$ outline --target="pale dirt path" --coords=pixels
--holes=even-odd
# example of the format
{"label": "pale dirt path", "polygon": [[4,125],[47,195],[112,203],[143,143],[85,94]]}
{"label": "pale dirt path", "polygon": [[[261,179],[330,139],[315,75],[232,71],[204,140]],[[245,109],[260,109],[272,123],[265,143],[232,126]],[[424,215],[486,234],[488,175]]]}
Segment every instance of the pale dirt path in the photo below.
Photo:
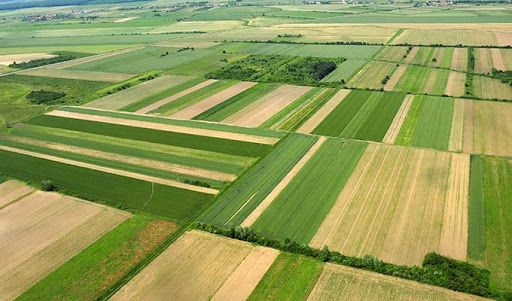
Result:
{"label": "pale dirt path", "polygon": [[467,101],[462,99],[454,99],[454,109],[450,137],[448,149],[450,151],[458,152],[462,151],[463,147],[464,127],[465,105]]}
{"label": "pale dirt path", "polygon": [[450,173],[448,183],[448,189],[446,197],[440,242],[440,253],[451,258],[462,260],[466,260],[468,233],[468,208],[469,188],[470,156],[467,154],[453,154],[450,169]]}
{"label": "pale dirt path", "polygon": [[95,61],[113,56],[119,55],[127,53],[144,48],[142,44],[141,46],[137,46],[109,52],[86,57],[80,58],[74,60],[66,61],[46,66],[47,67],[60,69],[72,67],[78,65]]}
{"label": "pale dirt path", "polygon": [[0,149],[6,151],[25,155],[61,163],[85,168],[122,176],[133,178],[146,181],[179,188],[198,192],[202,193],[215,195],[220,191],[210,188],[202,187],[184,183],[178,181],[160,178],[122,170],[91,164],[69,159],[66,159],[58,157],[15,148],[0,145]]}
{"label": "pale dirt path", "polygon": [[252,82],[240,82],[228,88],[201,101],[171,115],[170,117],[180,119],[191,119],[196,116],[212,108],[221,103],[242,92],[256,85],[256,83]]}
{"label": "pale dirt path", "polygon": [[463,141],[463,153],[472,153],[474,148],[473,146],[474,136],[473,130],[474,118],[474,102],[470,100],[465,102],[464,118]]}
{"label": "pale dirt path", "polygon": [[414,46],[412,49],[409,53],[407,57],[405,58],[404,63],[407,64],[411,64],[411,63],[414,59],[418,51],[419,51],[419,47]]}
{"label": "pale dirt path", "polygon": [[137,75],[134,74],[102,72],[94,71],[73,70],[69,69],[44,68],[37,69],[31,69],[18,73],[22,75],[45,77],[69,79],[84,80],[96,81],[109,82],[114,83],[124,81]]}
{"label": "pale dirt path", "polygon": [[84,249],[105,234],[110,230],[128,218],[131,214],[111,208],[105,207],[101,211],[91,217],[84,222],[39,251],[35,253],[24,261],[0,276],[0,300],[10,300],[15,298],[20,295],[38,281],[69,259],[80,253]]}
{"label": "pale dirt path", "polygon": [[445,90],[445,94],[450,96],[459,97],[464,95],[465,89],[466,74],[461,72],[450,71],[448,78],[447,83]]}
{"label": "pale dirt path", "polygon": [[62,111],[53,111],[46,114],[47,115],[83,120],[120,125],[143,128],[188,134],[194,135],[211,137],[225,139],[242,141],[261,144],[267,144],[271,145],[279,141],[279,138],[267,137],[245,134],[226,132],[214,130],[188,127],[151,122],[126,119],[122,118],[103,116]]}
{"label": "pale dirt path", "polygon": [[23,54],[14,54],[0,55],[0,65],[8,66],[9,65],[15,63],[13,62],[19,63],[28,62],[32,60],[40,59],[44,59],[56,57],[57,56],[52,54],[46,53],[25,53]]}
{"label": "pale dirt path", "polygon": [[307,134],[311,133],[344,99],[352,90],[343,89],[339,91],[325,104],[309,119],[297,130],[297,132]]}
{"label": "pale dirt path", "polygon": [[231,275],[218,291],[215,294],[211,300],[214,301],[243,301],[248,299],[252,292],[261,280],[279,254],[279,251],[270,248],[260,247],[255,247],[251,252]]}
{"label": "pale dirt path", "polygon": [[392,301],[466,301],[489,300],[477,296],[466,294],[435,286],[420,283],[413,281],[385,275],[363,270],[330,263],[327,263],[307,300],[312,301],[330,300],[337,301],[373,300]]}
{"label": "pale dirt path", "polygon": [[414,99],[414,95],[407,95],[401,105],[397,113],[396,114],[392,123],[383,139],[383,143],[392,144],[394,143],[397,137],[404,122],[411,105]]}
{"label": "pale dirt path", "polygon": [[505,65],[504,59],[501,52],[501,49],[499,49],[493,48],[495,49],[490,49],[492,58],[493,65],[494,69],[502,71],[504,71],[507,69]]}
{"label": "pale dirt path", "polygon": [[15,180],[10,180],[0,184],[0,209],[7,206],[12,203],[34,192],[35,189],[19,181]]}
{"label": "pale dirt path", "polygon": [[112,153],[85,148],[31,139],[29,138],[5,136],[5,139],[25,144],[56,150],[62,151],[110,160],[113,161],[142,166],[155,169],[192,176],[200,177],[222,181],[232,181],[236,179],[236,175],[204,169],[160,161],[129,156]]}
{"label": "pale dirt path", "polygon": [[241,224],[241,227],[250,227],[271,204],[286,187],[293,179],[302,169],[306,164],[317,152],[323,144],[328,138],[321,136],[317,141],[306,153],[280,182],[274,188],[265,198],[251,213]]}
{"label": "pale dirt path", "polygon": [[384,87],[384,90],[387,91],[392,91],[394,87],[401,78],[407,69],[407,65],[403,65],[403,64],[397,68]]}
{"label": "pale dirt path", "polygon": [[134,113],[145,114],[149,113],[165,105],[174,101],[179,98],[189,94],[205,87],[216,82],[217,82],[217,80],[211,79],[209,79],[185,90],[156,102],[138,110]]}
{"label": "pale dirt path", "polygon": [[251,244],[194,230],[185,233],[116,293],[110,300],[116,301],[133,300],[208,300],[218,291],[254,248]]}
{"label": "pale dirt path", "polygon": [[451,69],[457,71],[461,71],[465,72],[467,69],[467,49],[465,48],[454,48],[453,54],[452,58]]}
{"label": "pale dirt path", "polygon": [[223,122],[236,125],[250,127],[257,127],[286,107],[292,103],[298,98],[310,90],[311,87],[288,85],[283,85],[260,98],[258,101],[254,102],[238,112],[227,118]]}

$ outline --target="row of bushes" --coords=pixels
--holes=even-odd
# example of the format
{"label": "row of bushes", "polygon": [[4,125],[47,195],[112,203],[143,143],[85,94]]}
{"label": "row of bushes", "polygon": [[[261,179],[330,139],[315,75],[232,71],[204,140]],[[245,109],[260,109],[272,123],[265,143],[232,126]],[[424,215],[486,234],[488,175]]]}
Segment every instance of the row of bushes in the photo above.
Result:
{"label": "row of bushes", "polygon": [[401,278],[446,288],[457,291],[481,296],[492,297],[503,300],[512,300],[512,293],[492,292],[489,286],[489,278],[490,272],[486,269],[478,267],[462,261],[458,261],[435,253],[430,253],[425,256],[422,266],[403,266],[384,262],[372,256],[366,256],[361,258],[343,255],[338,252],[330,251],[326,246],[322,249],[316,249],[287,239],[283,241],[265,238],[249,228],[222,228],[197,222],[194,227],[201,230],[231,238],[249,242],[287,252],[299,254],[317,259],[323,262],[330,262]]}
{"label": "row of bushes", "polygon": [[9,67],[21,69],[26,69],[38,67],[57,63],[72,60],[78,57],[71,55],[59,55],[54,57],[41,59],[37,59],[26,62],[17,63],[15,62],[9,65]]}
{"label": "row of bushes", "polygon": [[502,71],[494,69],[493,69],[491,73],[492,76],[500,80],[504,83],[509,85],[512,86],[512,71]]}
{"label": "row of bushes", "polygon": [[34,90],[29,93],[26,97],[30,102],[37,104],[41,104],[48,103],[63,97],[67,94],[63,92],[61,92],[49,91],[41,89],[42,90]]}
{"label": "row of bushes", "polygon": [[467,71],[465,85],[465,96],[468,97],[473,96],[473,84],[474,70],[475,64],[474,49],[472,48],[468,48],[468,54]]}
{"label": "row of bushes", "polygon": [[127,89],[140,83],[154,79],[160,75],[161,74],[155,73],[149,73],[151,74],[141,76],[135,79],[131,79],[127,81],[120,84],[115,85],[109,89],[106,93],[107,94],[113,94],[122,90]]}

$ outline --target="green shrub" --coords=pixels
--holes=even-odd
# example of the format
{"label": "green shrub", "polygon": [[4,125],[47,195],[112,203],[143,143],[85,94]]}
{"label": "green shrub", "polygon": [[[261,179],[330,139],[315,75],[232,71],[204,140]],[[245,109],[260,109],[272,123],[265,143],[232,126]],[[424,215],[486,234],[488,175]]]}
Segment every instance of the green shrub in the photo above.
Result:
{"label": "green shrub", "polygon": [[57,188],[53,183],[51,180],[44,180],[42,181],[41,182],[41,190],[46,191],[53,191],[57,190]]}
{"label": "green shrub", "polygon": [[49,91],[41,89],[42,90],[35,90],[30,92],[26,97],[30,102],[37,104],[41,104],[53,101],[63,97],[67,94],[62,92]]}

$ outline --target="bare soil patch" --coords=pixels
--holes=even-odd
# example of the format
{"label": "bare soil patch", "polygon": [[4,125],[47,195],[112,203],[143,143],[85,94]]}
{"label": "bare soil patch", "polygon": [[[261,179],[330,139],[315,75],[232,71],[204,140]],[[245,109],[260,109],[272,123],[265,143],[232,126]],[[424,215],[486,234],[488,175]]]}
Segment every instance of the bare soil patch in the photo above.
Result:
{"label": "bare soil patch", "polygon": [[411,63],[414,59],[416,55],[419,50],[419,47],[413,47],[411,51],[409,53],[407,57],[405,58],[404,63],[407,64],[411,64]]}
{"label": "bare soil patch", "polygon": [[465,48],[454,48],[453,54],[452,58],[451,69],[457,71],[466,71],[467,69],[467,49]]}
{"label": "bare soil patch", "polygon": [[55,57],[57,56],[52,54],[46,53],[25,53],[23,54],[16,54],[0,55],[0,65],[2,65],[7,66],[16,62],[17,63],[27,62],[33,60],[50,58]]}
{"label": "bare soil patch", "polygon": [[466,74],[461,72],[450,71],[448,78],[447,85],[445,90],[445,94],[451,96],[459,97],[464,95],[465,86]]}
{"label": "bare soil patch", "polygon": [[407,66],[405,65],[400,65],[395,71],[384,87],[384,90],[387,91],[392,91],[397,82],[398,82],[405,72],[407,68]]}
{"label": "bare soil patch", "polygon": [[10,180],[0,184],[0,209],[7,206],[25,196],[26,196],[35,191],[35,189],[19,181],[15,180]]}
{"label": "bare soil patch", "polygon": [[493,66],[494,69],[502,71],[508,70],[507,69],[505,65],[504,59],[502,55],[501,49],[490,49],[492,58]]}

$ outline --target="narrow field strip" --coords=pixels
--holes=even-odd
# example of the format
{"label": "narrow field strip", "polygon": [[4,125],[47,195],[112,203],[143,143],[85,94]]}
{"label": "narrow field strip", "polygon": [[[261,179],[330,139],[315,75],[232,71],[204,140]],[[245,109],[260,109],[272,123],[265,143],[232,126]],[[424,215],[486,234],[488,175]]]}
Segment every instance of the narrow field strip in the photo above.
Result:
{"label": "narrow field strip", "polygon": [[508,103],[492,102],[472,102],[473,114],[464,116],[468,123],[472,121],[473,132],[471,136],[464,138],[470,141],[472,136],[472,145],[471,149],[475,153],[502,156],[511,156],[512,154],[512,129],[512,105]]}
{"label": "narrow field strip", "polygon": [[136,76],[135,74],[117,73],[106,72],[92,71],[76,70],[66,69],[42,68],[38,68],[36,69],[30,69],[26,71],[21,72],[22,75],[43,77],[56,78],[72,79],[81,80],[98,81],[115,83],[127,80],[132,77]]}
{"label": "narrow field strip", "polygon": [[312,88],[310,87],[287,85],[282,85],[273,91],[265,95],[253,103],[238,112],[223,120],[224,123],[250,127],[257,127],[264,123],[267,120],[293,102]]}
{"label": "narrow field strip", "polygon": [[9,180],[0,184],[0,209],[1,209],[18,200],[34,192],[35,189],[23,183],[16,180]]}
{"label": "narrow field strip", "polygon": [[234,96],[256,85],[256,83],[252,82],[240,82],[222,91],[204,99],[199,102],[192,105],[170,116],[170,117],[174,118],[183,119],[191,119],[196,116],[208,110]]}
{"label": "narrow field strip", "polygon": [[502,55],[501,49],[490,49],[493,64],[493,68],[497,70],[503,71],[507,70],[506,66],[505,65],[504,59]]}
{"label": "narrow field strip", "polygon": [[187,134],[233,140],[262,144],[275,144],[279,139],[267,137],[256,136],[237,133],[216,131],[214,130],[194,128],[181,126],[169,125],[159,123],[110,117],[86,114],[61,111],[53,111],[46,114],[46,115],[53,116],[76,119],[113,124],[135,127],[159,130],[171,132],[177,132]]}
{"label": "narrow field strip", "polygon": [[182,165],[168,163],[166,162],[140,158],[108,152],[101,151],[89,148],[78,147],[69,145],[38,140],[19,137],[4,136],[5,139],[19,143],[55,150],[77,154],[124,163],[147,167],[164,171],[169,172],[222,181],[232,181],[236,179],[236,175]]}
{"label": "narrow field strip", "polygon": [[216,82],[218,80],[207,80],[205,81],[185,90],[173,95],[156,102],[140,109],[136,111],[136,113],[143,114],[145,114],[156,110],[161,107],[170,103],[179,98],[184,96],[201,89],[207,86]]}
{"label": "narrow field strip", "polygon": [[407,64],[411,64],[412,62],[415,58],[420,48],[416,46],[412,48],[412,49],[409,53],[407,57],[405,58],[404,63]]}
{"label": "narrow field strip", "polygon": [[414,95],[407,95],[400,108],[395,116],[392,123],[383,139],[382,143],[393,144],[396,139],[405,120],[412,103],[414,99]]}
{"label": "narrow field strip", "polygon": [[309,160],[314,156],[323,144],[327,139],[326,137],[320,137],[316,142],[304,155],[289,172],[274,188],[263,200],[240,225],[242,227],[250,227],[271,204],[293,179],[304,167]]}
{"label": "narrow field strip", "polygon": [[119,110],[127,106],[135,103],[145,98],[169,88],[170,87],[178,85],[190,79],[189,77],[179,76],[164,75],[144,82],[124,90],[106,96],[83,105],[83,107],[110,110]]}
{"label": "narrow field strip", "polygon": [[465,91],[466,74],[461,72],[458,72],[450,71],[447,82],[446,89],[444,93],[445,94],[449,96],[459,97],[464,95]]}
{"label": "narrow field strip", "polygon": [[387,276],[363,270],[327,263],[316,285],[309,296],[308,301],[318,301],[327,300],[340,301],[371,300],[394,301],[466,301],[489,300],[477,296],[461,293],[431,285],[421,284],[414,281],[406,280],[395,277]]}
{"label": "narrow field strip", "polygon": [[310,118],[297,130],[297,132],[307,134],[311,133],[315,129],[345,98],[350,92],[350,90],[343,89],[339,91],[323,106]]}
{"label": "narrow field strip", "polygon": [[464,109],[463,132],[463,153],[473,153],[474,135],[474,126],[476,114],[474,108],[475,106],[473,101],[470,100],[465,103]]}
{"label": "narrow field strip", "polygon": [[465,107],[466,103],[471,101],[461,99],[454,99],[454,105],[452,123],[450,136],[448,149],[449,151],[460,152],[463,150],[464,136],[464,123]]}
{"label": "narrow field strip", "polygon": [[264,276],[279,254],[279,251],[270,248],[260,247],[255,247],[230,276],[222,286],[211,299],[213,301],[230,301],[247,300],[247,299]]}
{"label": "narrow field strip", "polygon": [[387,91],[392,91],[397,83],[403,75],[405,72],[407,68],[407,66],[402,64],[402,65],[399,66],[392,75],[384,86],[384,90]]}
{"label": "narrow field strip", "polygon": [[467,49],[465,48],[454,48],[452,59],[451,67],[450,67],[452,70],[465,72],[466,70],[467,72],[467,62],[468,56]]}
{"label": "narrow field strip", "polygon": [[112,174],[124,176],[132,178],[165,185],[183,189],[208,194],[217,194],[218,190],[210,188],[196,186],[172,180],[164,179],[137,173],[125,171],[117,169],[105,167],[73,160],[61,158],[55,156],[47,155],[15,148],[0,145],[0,150],[16,153],[48,160],[66,164],[85,168]]}
{"label": "narrow field strip", "polygon": [[52,64],[50,67],[52,68],[61,69],[73,67],[82,64],[92,62],[106,58],[127,53],[144,48],[144,46],[134,46],[136,47],[127,48],[110,52],[98,54],[98,55],[91,56],[80,58],[74,60],[62,62],[56,64]]}

